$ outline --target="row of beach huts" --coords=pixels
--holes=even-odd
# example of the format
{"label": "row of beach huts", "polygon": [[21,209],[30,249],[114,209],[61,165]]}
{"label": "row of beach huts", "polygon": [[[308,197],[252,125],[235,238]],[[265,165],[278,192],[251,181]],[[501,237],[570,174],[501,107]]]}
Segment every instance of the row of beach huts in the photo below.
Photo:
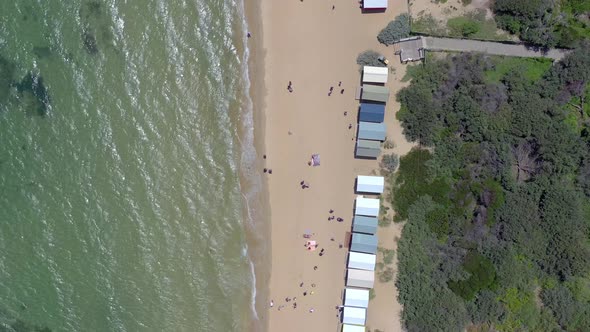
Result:
{"label": "row of beach huts", "polygon": [[386,67],[363,66],[363,70],[362,81],[363,85],[357,89],[357,97],[360,101],[358,117],[357,139],[356,143],[355,154],[355,158],[374,159],[378,158],[381,153],[381,144],[386,138],[386,127],[384,123],[386,104],[389,98],[390,93],[388,88],[382,85],[387,84],[389,69]]}
{"label": "row of beach huts", "polygon": [[[356,197],[348,258],[345,288],[343,294],[342,323],[342,332],[366,332],[365,326],[370,297],[370,290],[374,287],[376,262],[378,247],[377,229],[381,203],[378,195],[383,194],[385,182],[384,177],[359,175],[356,179],[355,191],[358,196]],[[381,143],[386,140],[385,109],[390,93],[388,88],[384,86],[388,81],[389,67],[364,66],[362,76],[362,86],[357,89],[356,99],[360,100],[355,158],[375,159],[381,155]]]}
{"label": "row of beach huts", "polygon": [[365,176],[359,175],[356,180],[356,191],[358,195],[355,204],[351,238],[347,264],[346,284],[343,295],[344,303],[342,310],[342,332],[366,332],[365,326],[370,297],[370,289],[374,287],[376,260],[378,248],[377,232],[380,209],[380,199],[376,195],[382,194],[384,189],[384,178],[380,176]]}

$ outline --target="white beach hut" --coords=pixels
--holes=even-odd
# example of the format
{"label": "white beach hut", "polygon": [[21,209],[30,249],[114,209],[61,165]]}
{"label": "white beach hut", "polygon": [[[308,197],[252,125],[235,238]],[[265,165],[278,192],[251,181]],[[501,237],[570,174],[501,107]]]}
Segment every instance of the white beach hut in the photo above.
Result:
{"label": "white beach hut", "polygon": [[364,270],[373,271],[375,270],[376,260],[376,255],[356,252],[349,252],[348,268]]}
{"label": "white beach hut", "polygon": [[362,83],[381,83],[383,84],[387,82],[388,78],[388,73],[389,71],[387,67],[363,66],[363,76]]}
{"label": "white beach hut", "polygon": [[345,298],[344,305],[347,306],[356,307],[367,308],[369,303],[369,289],[363,289],[345,288]]}
{"label": "white beach hut", "polygon": [[388,4],[388,0],[363,0],[363,9],[370,10],[384,10],[387,8]]}
{"label": "white beach hut", "polygon": [[380,176],[370,176],[359,175],[357,178],[356,187],[356,191],[360,193],[369,193],[382,194],[384,189],[384,177]]}
{"label": "white beach hut", "polygon": [[342,327],[342,332],[366,332],[365,326],[351,325],[347,324],[343,324]]}
{"label": "white beach hut", "polygon": [[366,317],[366,308],[349,307],[345,306],[343,310],[343,314],[342,319],[344,324],[361,325],[365,325]]}
{"label": "white beach hut", "polygon": [[373,288],[374,284],[374,271],[362,270],[352,269],[348,269],[347,273],[346,286],[350,287],[368,288],[367,289]]}
{"label": "white beach hut", "polygon": [[376,217],[379,215],[380,202],[379,199],[367,198],[360,196],[358,196],[356,200],[355,209],[355,215],[360,215]]}

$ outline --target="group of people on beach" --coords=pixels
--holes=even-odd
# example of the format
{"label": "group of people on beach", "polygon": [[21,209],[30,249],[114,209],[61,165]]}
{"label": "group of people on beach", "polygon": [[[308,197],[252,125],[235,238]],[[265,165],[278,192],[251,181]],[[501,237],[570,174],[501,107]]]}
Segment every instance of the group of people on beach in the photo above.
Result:
{"label": "group of people on beach", "polygon": [[[316,234],[309,231],[302,235],[306,240],[304,246],[307,251],[314,251],[319,249],[318,257],[323,257],[327,252],[325,248],[319,246],[319,243],[315,240]],[[289,296],[283,300],[285,301],[277,306],[277,310],[280,311],[290,306],[294,310],[298,308],[297,296]],[[306,288],[304,282],[300,282],[298,287],[302,290],[300,294],[305,298],[315,294],[316,283],[311,283],[311,290]],[[344,218],[335,215],[334,209],[329,209],[328,221],[336,220],[339,223],[344,222]],[[303,190],[311,187],[308,182],[302,179],[299,184]],[[287,89],[289,93],[293,93],[294,90],[292,81],[288,81]],[[340,89],[340,93],[344,95],[344,89],[342,88],[342,83],[340,80],[337,85]],[[328,96],[331,96],[335,88],[334,86],[330,86]],[[309,307],[308,312],[313,314],[315,311],[314,307]],[[275,304],[274,300],[270,300],[270,308],[274,308]],[[319,265],[313,265],[313,270],[316,271],[319,269]],[[343,244],[339,243],[337,248],[343,249]],[[335,242],[335,238],[331,237],[329,242]],[[348,129],[352,129],[352,124],[348,124]],[[272,170],[269,169],[267,173],[272,174]],[[347,116],[347,112],[344,110],[344,116]],[[264,171],[266,174],[267,170],[265,167]],[[307,164],[312,165],[312,161]],[[264,159],[266,159],[266,155],[264,155]]]}
{"label": "group of people on beach", "polygon": [[[329,89],[328,96],[331,96],[332,92],[333,94],[334,88],[332,85]],[[341,87],[342,83],[343,82],[339,81],[338,86],[339,87]],[[344,93],[344,89],[341,89],[340,92],[342,94]]]}

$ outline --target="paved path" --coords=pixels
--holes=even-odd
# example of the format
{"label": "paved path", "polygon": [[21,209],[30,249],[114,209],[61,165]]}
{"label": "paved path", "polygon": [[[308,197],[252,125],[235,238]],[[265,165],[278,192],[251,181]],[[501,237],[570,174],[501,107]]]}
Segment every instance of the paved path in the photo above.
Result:
{"label": "paved path", "polygon": [[552,49],[545,53],[533,48],[527,48],[525,45],[507,44],[496,42],[487,42],[481,41],[446,38],[430,37],[423,37],[424,49],[431,51],[447,51],[470,52],[479,52],[494,55],[525,57],[543,57],[558,60],[562,59],[568,52],[568,50],[558,49]]}

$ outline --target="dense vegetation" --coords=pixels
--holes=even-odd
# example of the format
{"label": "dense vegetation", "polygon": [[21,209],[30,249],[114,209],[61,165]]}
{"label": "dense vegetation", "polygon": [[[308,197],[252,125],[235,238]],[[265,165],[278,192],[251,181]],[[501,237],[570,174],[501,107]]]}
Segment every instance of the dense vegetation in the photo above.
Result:
{"label": "dense vegetation", "polygon": [[371,50],[368,50],[361,53],[357,56],[357,63],[361,66],[367,66],[386,67],[386,65],[381,61],[379,59],[382,55],[379,53],[375,51]]}
{"label": "dense vegetation", "polygon": [[377,37],[378,41],[383,44],[387,45],[391,45],[400,40],[409,36],[410,34],[410,18],[409,14],[405,13],[399,15],[393,20],[384,28],[380,31]]}
{"label": "dense vegetation", "polygon": [[472,331],[590,331],[590,106],[590,45],[583,45],[562,61],[551,66],[543,61],[484,57],[480,55],[461,54],[438,60],[430,58],[424,66],[411,71],[412,83],[397,94],[402,106],[398,114],[408,139],[419,142],[422,147],[401,158],[392,196],[397,220],[407,220],[398,248],[399,268],[397,283],[400,301],[404,307],[402,318],[408,331],[460,331],[467,327]]}
{"label": "dense vegetation", "polygon": [[520,36],[524,40],[540,46],[549,47],[559,46],[564,47],[574,47],[579,40],[590,37],[590,0],[563,0],[559,1],[547,0],[495,0],[494,9],[498,26]]}

